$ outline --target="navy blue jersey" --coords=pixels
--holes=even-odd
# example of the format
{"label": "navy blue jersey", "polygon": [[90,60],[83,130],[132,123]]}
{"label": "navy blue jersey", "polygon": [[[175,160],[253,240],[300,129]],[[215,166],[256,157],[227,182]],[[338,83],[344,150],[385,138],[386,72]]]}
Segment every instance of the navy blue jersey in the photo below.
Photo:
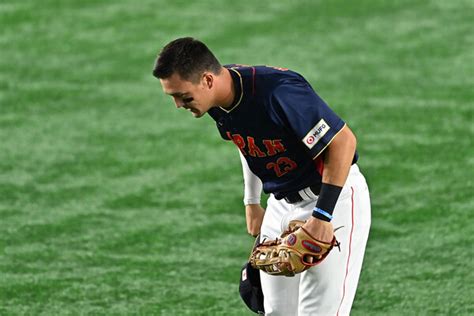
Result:
{"label": "navy blue jersey", "polygon": [[[236,95],[234,102],[230,108],[215,107],[207,112],[215,121],[221,135],[224,139],[233,141],[244,155],[252,172],[262,180],[264,193],[274,193],[276,198],[283,198],[289,193],[298,191],[309,186],[321,185],[323,166],[321,154],[345,124],[315,92],[307,81],[299,74],[286,69],[258,66],[252,67],[248,66],[226,65],[225,67],[230,70],[234,83]],[[357,160],[356,154],[353,162]]]}

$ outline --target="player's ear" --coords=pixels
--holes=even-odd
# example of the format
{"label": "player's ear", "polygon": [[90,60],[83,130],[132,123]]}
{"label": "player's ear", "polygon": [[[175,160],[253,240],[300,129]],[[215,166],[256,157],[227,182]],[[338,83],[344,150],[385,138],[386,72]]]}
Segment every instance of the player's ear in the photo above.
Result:
{"label": "player's ear", "polygon": [[205,72],[203,75],[203,82],[206,88],[211,89],[213,86],[214,81],[214,77],[212,73]]}

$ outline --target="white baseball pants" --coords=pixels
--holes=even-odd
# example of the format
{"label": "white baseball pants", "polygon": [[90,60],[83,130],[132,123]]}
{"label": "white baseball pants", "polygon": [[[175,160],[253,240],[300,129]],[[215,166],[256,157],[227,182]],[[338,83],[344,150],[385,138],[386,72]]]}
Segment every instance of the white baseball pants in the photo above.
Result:
{"label": "white baseball pants", "polygon": [[[261,279],[264,296],[265,315],[297,316],[312,315],[349,315],[355,295],[360,274],[371,222],[371,210],[369,193],[367,184],[357,165],[353,165],[335,208],[332,223],[335,228],[343,226],[336,231],[335,235],[340,244],[340,251],[336,246],[321,264],[293,277],[277,276],[272,276],[261,271]],[[317,201],[317,197],[289,205],[285,200],[277,200],[271,194],[267,202],[266,211],[261,230],[261,238],[274,239],[279,236],[287,228],[290,221],[296,219],[304,220],[310,217]]]}

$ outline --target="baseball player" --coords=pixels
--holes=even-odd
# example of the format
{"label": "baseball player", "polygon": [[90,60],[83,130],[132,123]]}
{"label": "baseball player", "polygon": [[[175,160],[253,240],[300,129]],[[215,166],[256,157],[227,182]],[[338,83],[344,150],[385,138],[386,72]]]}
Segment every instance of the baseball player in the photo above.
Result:
{"label": "baseball player", "polygon": [[[287,69],[263,66],[221,65],[204,43],[192,38],[179,38],[164,46],[156,61],[153,75],[159,79],[164,92],[173,98],[177,108],[187,109],[198,119],[207,113],[214,119],[222,138],[233,142],[239,149],[243,170],[245,186],[244,200],[248,233],[268,240],[278,238],[293,220],[305,220],[302,229],[316,240],[329,243],[336,238],[340,249],[334,248],[320,264],[292,277],[270,275],[262,271],[260,275],[264,299],[265,315],[348,315],[354,299],[360,273],[371,221],[369,192],[366,182],[357,165],[356,138],[345,122],[332,111],[301,75]],[[261,190],[270,194],[265,211],[260,205]]]}

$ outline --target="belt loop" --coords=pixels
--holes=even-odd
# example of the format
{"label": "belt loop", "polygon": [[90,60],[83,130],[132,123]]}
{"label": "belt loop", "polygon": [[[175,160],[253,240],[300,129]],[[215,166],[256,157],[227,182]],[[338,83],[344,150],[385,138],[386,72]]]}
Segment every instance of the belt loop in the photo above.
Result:
{"label": "belt loop", "polygon": [[302,199],[303,200],[308,200],[306,199],[310,198],[307,193],[306,191],[306,187],[305,189],[303,189],[299,191],[298,192],[298,193]]}
{"label": "belt loop", "polygon": [[311,188],[312,187],[309,187],[305,189],[305,194],[311,199],[317,199],[318,197],[319,196],[315,194]]}

